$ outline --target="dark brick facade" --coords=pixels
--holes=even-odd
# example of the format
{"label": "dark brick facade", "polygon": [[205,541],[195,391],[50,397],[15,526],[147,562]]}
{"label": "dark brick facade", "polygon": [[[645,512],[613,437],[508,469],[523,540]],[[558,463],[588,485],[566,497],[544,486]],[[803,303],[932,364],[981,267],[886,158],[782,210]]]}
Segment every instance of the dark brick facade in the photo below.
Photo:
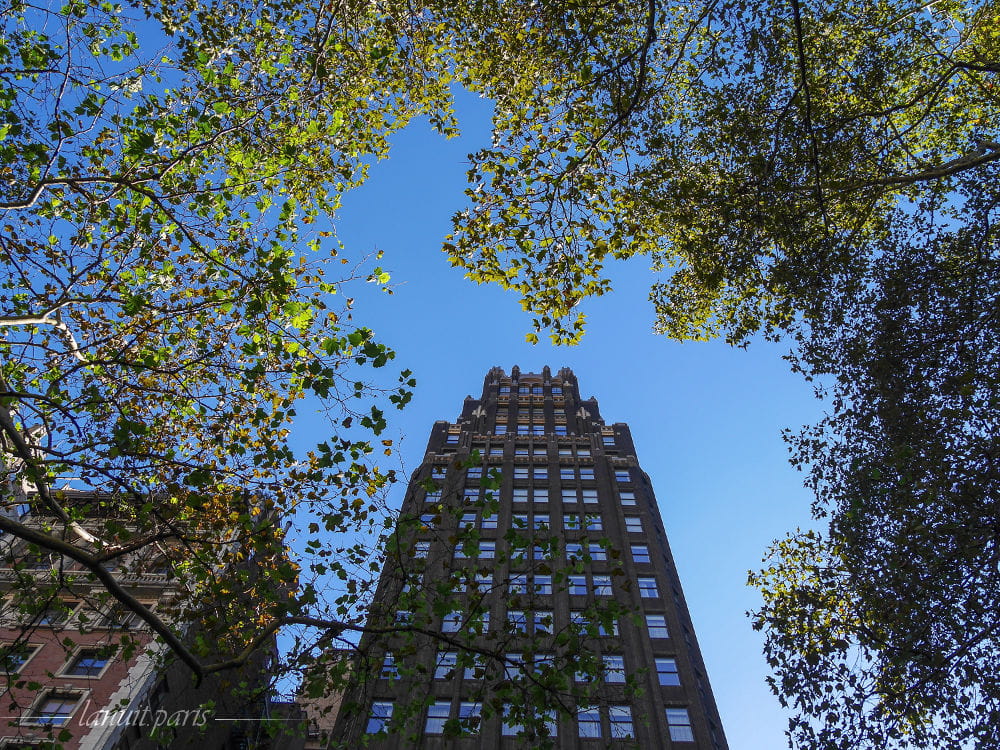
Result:
{"label": "dark brick facade", "polygon": [[[423,463],[413,476],[402,507],[402,517],[425,519],[410,536],[416,556],[426,558],[421,585],[432,584],[467,560],[453,545],[454,532],[437,528],[481,500],[480,478],[495,469],[501,478],[499,489],[489,491],[500,501],[492,513],[467,514],[480,539],[476,571],[491,594],[486,600],[490,635],[483,642],[496,643],[501,632],[506,649],[518,649],[518,627],[512,625],[524,612],[525,630],[531,630],[536,612],[544,613],[537,627],[556,633],[569,626],[576,614],[600,600],[622,602],[633,614],[617,621],[618,632],[593,639],[592,648],[606,658],[608,670],[591,706],[577,706],[578,714],[560,717],[552,726],[560,748],[626,747],[722,750],[728,748],[649,479],[639,466],[628,425],[604,423],[596,399],[582,400],[572,371],[522,373],[515,367],[509,375],[497,367],[487,374],[481,399],[467,398],[458,421],[434,424]],[[350,692],[333,737],[352,748],[362,735],[380,726],[379,716],[416,697],[433,704],[400,728],[368,738],[378,747],[457,747],[510,748],[531,746],[531,742],[511,735],[498,715],[482,720],[475,737],[448,739],[440,734],[443,721],[477,710],[471,701],[483,699],[482,675],[469,670],[440,668],[444,646],[431,640],[405,658],[426,661],[425,679],[386,680],[386,670],[369,672]],[[556,538],[558,550],[530,578],[540,594],[516,596],[519,577],[532,569],[503,553],[511,529],[535,528]],[[380,582],[373,619],[395,609],[400,586],[397,572],[389,565]],[[628,696],[619,670],[639,681],[640,696]],[[381,651],[372,638],[362,639],[361,652],[378,661]],[[560,577],[581,548],[587,561],[570,576]],[[553,576],[556,582],[550,590],[537,583]],[[481,469],[468,459],[477,451],[482,457]],[[449,625],[440,619],[433,627],[446,629]]]}

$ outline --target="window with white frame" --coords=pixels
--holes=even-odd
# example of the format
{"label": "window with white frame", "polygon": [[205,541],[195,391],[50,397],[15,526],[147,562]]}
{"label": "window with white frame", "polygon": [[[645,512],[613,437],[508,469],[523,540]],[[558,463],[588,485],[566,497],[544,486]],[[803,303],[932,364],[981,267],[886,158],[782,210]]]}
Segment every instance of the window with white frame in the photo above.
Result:
{"label": "window with white frame", "polygon": [[585,504],[594,504],[598,503],[598,494],[596,489],[582,489],[582,499]]}
{"label": "window with white frame", "polygon": [[597,561],[605,561],[607,558],[607,551],[600,543],[590,543],[587,549],[592,560]]}
{"label": "window with white frame", "polygon": [[621,684],[626,682],[626,677],[624,657],[620,655],[606,654],[602,656],[604,681],[607,683]]}
{"label": "window with white frame", "polygon": [[594,469],[592,468],[587,468],[581,467],[579,470],[579,475],[581,480],[595,480]]}
{"label": "window with white frame", "polygon": [[443,734],[445,726],[450,714],[450,701],[438,701],[431,704],[428,708],[427,717],[424,730],[426,734]]}
{"label": "window with white frame", "polygon": [[69,720],[81,701],[83,694],[67,691],[53,690],[42,694],[35,704],[20,723],[49,726],[64,726]]}
{"label": "window with white frame", "polygon": [[646,614],[647,629],[650,637],[655,639],[668,638],[669,636],[665,615],[659,614]]}
{"label": "window with white frame", "polygon": [[641,518],[636,516],[625,516],[625,522],[626,532],[631,533],[643,533]]}
{"label": "window with white frame", "polygon": [[535,488],[532,493],[533,504],[544,504],[548,503],[549,496],[548,494],[548,490],[544,488]]}
{"label": "window with white frame", "polygon": [[673,742],[694,742],[694,736],[688,712],[686,708],[666,708],[666,716],[670,737]]}
{"label": "window with white frame", "polygon": [[679,676],[677,664],[675,659],[663,657],[655,659],[656,668],[659,684],[666,686],[678,686],[681,684]]}
{"label": "window with white frame", "polygon": [[620,498],[620,502],[622,506],[635,506],[636,502],[635,493],[631,491],[623,491],[619,493]]}
{"label": "window with white frame", "polygon": [[536,594],[547,595],[552,595],[552,575],[535,575],[533,581],[533,589]]}
{"label": "window with white frame", "polygon": [[594,594],[599,597],[612,596],[612,590],[611,575],[594,575],[593,580]]}
{"label": "window with white frame", "polygon": [[638,563],[646,564],[651,563],[651,559],[649,549],[647,545],[632,544],[631,547],[631,552],[634,563],[640,564]]}
{"label": "window with white frame", "polygon": [[584,596],[588,594],[588,589],[586,576],[582,575],[571,575],[567,577],[568,593],[575,596]]}
{"label": "window with white frame", "polygon": [[659,598],[659,594],[655,578],[649,577],[640,577],[637,579],[640,596],[642,598]]}

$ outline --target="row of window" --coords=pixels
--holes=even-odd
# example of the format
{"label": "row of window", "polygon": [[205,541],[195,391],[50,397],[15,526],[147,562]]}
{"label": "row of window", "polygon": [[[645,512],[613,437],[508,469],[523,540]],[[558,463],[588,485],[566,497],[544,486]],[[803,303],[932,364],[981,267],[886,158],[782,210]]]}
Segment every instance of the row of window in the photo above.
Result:
{"label": "row of window", "polygon": [[[449,680],[461,673],[464,680],[479,680],[485,677],[485,669],[483,659],[477,655],[471,664],[459,671],[458,666],[458,652],[442,651],[437,654],[434,674],[434,678],[440,680]],[[602,674],[604,682],[611,684],[625,684],[627,675],[624,655],[606,654],[601,657],[603,663]],[[658,682],[661,686],[681,686],[676,659],[668,657],[656,657],[655,665]],[[507,653],[503,676],[508,680],[516,680],[525,666],[524,655],[519,653]],[[390,679],[398,677],[398,670],[392,652],[385,654],[381,671],[381,678]],[[535,613],[536,628],[546,628],[545,632],[551,632],[551,613]],[[532,665],[536,667],[552,661],[553,655],[537,653],[532,655]],[[579,673],[575,676],[577,681],[586,681],[589,677]],[[539,618],[538,614],[547,615]]]}
{"label": "row of window", "polygon": [[[445,615],[442,620],[442,632],[447,633],[464,632],[471,629],[481,632],[488,632],[490,624],[490,612],[484,611],[476,613],[451,612]],[[592,627],[597,636],[619,636],[618,621],[612,621],[610,631],[599,621],[592,623],[582,611],[570,610],[571,623],[582,628]],[[645,622],[647,631],[651,639],[667,639],[669,635],[665,614],[645,614]],[[527,616],[522,610],[509,610],[505,626],[515,632],[527,632]],[[533,625],[537,630],[540,621],[543,627],[552,627],[552,611],[542,610],[533,614]],[[409,624],[412,620],[412,612],[400,609],[396,614],[396,622],[400,625]],[[551,581],[548,585],[551,594]],[[535,631],[537,633],[549,631]]]}
{"label": "row of window", "polygon": [[[521,385],[517,386],[516,393],[523,395],[541,395],[545,392],[543,384],[534,384],[532,385]],[[549,388],[551,395],[563,395],[563,390],[562,386],[552,384]],[[512,385],[499,385],[499,393],[502,395],[508,395],[512,393]]]}
{"label": "row of window", "polygon": [[[605,707],[591,706],[577,708],[575,719],[577,737],[585,739],[599,739],[605,737],[613,739],[628,739],[634,737],[634,726],[631,706],[626,705],[609,705]],[[665,715],[671,740],[675,742],[694,742],[694,736],[687,708],[665,708]],[[437,701],[429,706],[424,723],[424,733],[430,735],[444,734],[445,725],[452,717],[452,705],[450,701]],[[393,712],[394,704],[390,701],[377,701],[372,704],[366,730],[369,735],[387,731]],[[478,732],[481,716],[481,703],[458,702],[456,718],[462,723],[463,728],[472,733]],[[513,737],[524,734],[524,726],[518,720],[512,706],[508,705],[503,708],[501,735]],[[535,716],[543,721],[549,736],[558,736],[558,726],[554,711]]]}
{"label": "row of window", "polygon": [[[600,515],[595,513],[562,513],[562,528],[568,531],[603,531],[603,521]],[[513,529],[555,529],[550,513],[535,513],[531,515],[513,513],[510,526]],[[461,520],[461,524],[467,528],[474,528],[478,524],[479,528],[486,530],[498,530],[499,520],[497,514],[485,513],[477,519],[475,513],[466,513]],[[637,516],[624,516],[625,528],[626,533],[642,534],[643,530],[642,519]],[[421,514],[421,525],[427,528],[434,528],[439,515],[432,513]]]}
{"label": "row of window", "polygon": [[[97,677],[101,674],[109,662],[111,651],[107,648],[83,648],[76,652],[56,674],[60,676],[79,677]],[[4,663],[0,667],[7,674],[17,674],[23,667],[42,647],[41,645],[25,644],[16,646],[5,646],[2,650]]]}
{"label": "row of window", "polygon": [[123,630],[139,626],[141,622],[137,615],[117,603],[109,605],[100,611],[88,606],[81,607],[79,601],[58,601],[33,616],[23,613],[16,607],[6,603],[0,613],[0,624],[21,626],[25,625],[57,627],[66,626],[72,619],[80,630],[99,629],[108,629]]}
{"label": "row of window", "polygon": [[[524,487],[513,487],[512,492],[512,502],[542,504],[548,503],[550,499],[549,489],[545,487],[528,488]],[[595,504],[599,503],[598,490],[591,488],[561,488],[560,493],[560,498],[564,504],[575,504],[581,502],[585,504]],[[476,484],[463,487],[463,498],[466,503],[476,502],[486,495],[495,496],[496,490],[488,489],[484,491]],[[631,491],[620,491],[618,494],[621,506],[636,506],[635,493]],[[433,490],[425,494],[426,503],[436,503],[440,501],[442,496],[442,490]]]}

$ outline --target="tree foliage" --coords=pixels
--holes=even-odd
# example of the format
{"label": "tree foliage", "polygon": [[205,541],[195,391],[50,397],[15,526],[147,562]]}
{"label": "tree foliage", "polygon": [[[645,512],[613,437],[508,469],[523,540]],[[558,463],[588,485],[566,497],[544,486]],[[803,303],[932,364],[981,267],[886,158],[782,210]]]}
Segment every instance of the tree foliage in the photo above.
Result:
{"label": "tree foliage", "polygon": [[[622,64],[561,88],[522,119],[499,104],[497,121],[515,126],[474,157],[469,210],[456,216],[449,256],[473,278],[515,290],[535,318],[530,340],[546,329],[557,342],[576,342],[584,330],[579,302],[610,290],[605,264],[644,255],[660,275],[650,290],[659,332],[680,340],[722,336],[743,345],[756,333],[794,340],[796,369],[830,386],[831,417],[791,440],[795,463],[808,470],[817,514],[831,523],[828,535],[791,537],[775,548],[771,567],[753,578],[766,597],[754,623],[766,629],[778,696],[795,711],[790,737],[804,747],[995,746],[995,553],[996,316],[994,291],[1000,107],[1000,19],[996,3],[748,1],[587,7],[575,15],[598,50]],[[546,164],[541,180],[531,169]]]}
{"label": "tree foliage", "polygon": [[963,209],[976,228],[940,229],[916,223],[906,236],[894,236],[882,242],[871,285],[860,295],[839,301],[840,322],[817,324],[802,343],[800,365],[814,375],[832,371],[831,412],[821,423],[789,438],[797,465],[808,469],[808,485],[817,493],[816,514],[830,517],[829,533],[822,538],[812,533],[790,537],[773,549],[770,567],[753,578],[764,594],[764,607],[755,614],[755,626],[766,629],[768,654],[780,696],[798,712],[791,731],[803,747],[994,747],[1000,739],[1000,686],[996,674],[1000,560],[998,462],[1000,331],[997,324],[1000,283],[995,204],[978,199]]}
{"label": "tree foliage", "polygon": [[[392,528],[380,494],[395,475],[378,462],[393,445],[377,443],[389,409],[406,404],[415,380],[405,369],[394,386],[380,390],[366,384],[394,355],[372,332],[351,323],[350,282],[386,283],[388,275],[337,244],[332,222],[344,192],[362,183],[371,165],[387,155],[389,135],[420,116],[445,136],[456,133],[450,87],[456,83],[503,102],[497,132],[513,131],[583,79],[624,80],[644,61],[619,58],[613,27],[596,33],[581,8],[504,2],[470,6],[455,3],[177,2],[76,0],[42,5],[7,0],[0,46],[0,259],[0,327],[3,331],[0,396],[0,448],[7,481],[0,527],[16,544],[10,554],[51,553],[52,575],[20,575],[26,595],[17,603],[29,625],[40,607],[89,585],[105,607],[115,602],[136,612],[200,677],[246,662],[279,628],[299,627],[290,655],[295,669],[314,662],[318,648],[365,630],[373,578],[381,559],[355,533]],[[161,558],[186,597],[155,611],[133,597],[122,579]],[[291,439],[302,409],[319,401],[328,433],[308,450]],[[335,665],[323,673],[328,691],[342,687],[349,675]],[[293,520],[298,547],[291,551],[278,519]],[[441,591],[434,613],[463,606]],[[330,579],[344,589],[343,597],[327,601]],[[30,518],[14,512],[27,500]]]}

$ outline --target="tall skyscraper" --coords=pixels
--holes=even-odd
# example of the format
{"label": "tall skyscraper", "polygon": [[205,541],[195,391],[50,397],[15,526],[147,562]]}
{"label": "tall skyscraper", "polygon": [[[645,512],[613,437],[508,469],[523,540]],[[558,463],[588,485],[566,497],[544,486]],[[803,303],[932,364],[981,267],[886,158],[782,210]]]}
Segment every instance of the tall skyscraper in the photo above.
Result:
{"label": "tall skyscraper", "polygon": [[[414,473],[403,503],[399,526],[389,545],[367,632],[360,643],[355,685],[347,694],[333,736],[350,747],[365,733],[377,748],[450,747],[456,730],[475,734],[483,748],[535,747],[549,735],[557,748],[637,747],[724,750],[727,745],[650,481],[639,465],[628,425],[604,423],[595,399],[582,399],[573,371],[522,373],[515,366],[509,375],[499,367],[488,371],[481,398],[467,398],[457,422],[435,422],[422,465]],[[540,709],[542,694],[563,710]]]}

